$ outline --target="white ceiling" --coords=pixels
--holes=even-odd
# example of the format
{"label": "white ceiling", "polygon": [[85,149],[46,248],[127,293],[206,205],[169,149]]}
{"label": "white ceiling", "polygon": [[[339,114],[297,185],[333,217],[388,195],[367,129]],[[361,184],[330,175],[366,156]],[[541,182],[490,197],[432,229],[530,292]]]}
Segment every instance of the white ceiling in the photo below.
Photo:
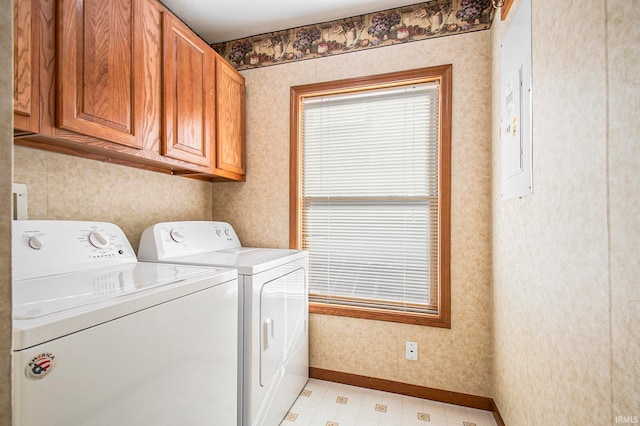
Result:
{"label": "white ceiling", "polygon": [[218,43],[270,32],[330,21],[398,7],[421,3],[421,0],[329,0],[313,1],[291,0],[160,0],[173,12],[186,23],[199,35],[209,43]]}

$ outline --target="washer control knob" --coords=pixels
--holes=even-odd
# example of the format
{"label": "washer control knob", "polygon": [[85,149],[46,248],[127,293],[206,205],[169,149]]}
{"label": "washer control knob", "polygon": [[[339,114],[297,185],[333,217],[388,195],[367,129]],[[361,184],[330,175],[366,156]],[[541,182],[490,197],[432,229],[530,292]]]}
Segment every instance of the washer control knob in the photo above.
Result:
{"label": "washer control knob", "polygon": [[184,242],[186,238],[184,234],[180,231],[175,229],[172,229],[170,232],[170,236],[172,240],[178,243],[180,243]]}
{"label": "washer control knob", "polygon": [[222,236],[222,230],[220,229],[216,229],[216,232],[217,236],[220,236],[218,237]]}
{"label": "washer control knob", "polygon": [[104,234],[98,231],[94,231],[89,234],[89,241],[94,247],[99,248],[106,248],[109,244],[109,238]]}
{"label": "washer control knob", "polygon": [[225,235],[228,237],[230,236],[230,232],[229,228],[226,228],[224,231]]}
{"label": "washer control knob", "polygon": [[42,249],[43,245],[43,241],[37,236],[30,236],[28,240],[28,243],[29,247],[35,250],[39,250]]}

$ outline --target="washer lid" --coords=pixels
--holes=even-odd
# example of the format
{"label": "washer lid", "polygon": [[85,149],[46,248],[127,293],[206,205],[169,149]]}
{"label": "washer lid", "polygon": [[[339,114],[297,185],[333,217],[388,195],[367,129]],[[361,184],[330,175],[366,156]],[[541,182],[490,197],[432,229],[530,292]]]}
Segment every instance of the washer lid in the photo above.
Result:
{"label": "washer lid", "polygon": [[172,284],[203,275],[210,275],[215,269],[164,264],[156,264],[134,263],[123,266],[104,268],[81,272],[64,274],[23,280],[14,282],[13,289],[13,319],[29,319],[39,317],[114,298],[124,296],[169,284]]}
{"label": "washer lid", "polygon": [[308,256],[308,252],[300,250],[240,247],[223,250],[215,251],[187,256],[168,258],[163,259],[162,262],[169,262],[179,264],[226,267],[237,269],[239,274],[244,275],[254,275],[265,271],[297,260]]}
{"label": "washer lid", "polygon": [[237,278],[237,271],[234,270],[173,264],[136,262],[131,264],[15,281],[13,283],[13,316],[14,350],[24,348],[111,320]]}

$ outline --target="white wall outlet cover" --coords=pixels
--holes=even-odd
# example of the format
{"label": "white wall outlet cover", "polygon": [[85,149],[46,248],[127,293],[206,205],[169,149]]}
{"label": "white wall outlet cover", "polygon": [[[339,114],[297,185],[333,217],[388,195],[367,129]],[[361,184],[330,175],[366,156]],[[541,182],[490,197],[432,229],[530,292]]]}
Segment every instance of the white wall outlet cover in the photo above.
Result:
{"label": "white wall outlet cover", "polygon": [[406,359],[409,360],[418,360],[418,346],[417,342],[411,342],[407,341],[406,344]]}
{"label": "white wall outlet cover", "polygon": [[12,218],[20,220],[28,220],[28,209],[27,192],[27,188],[26,184],[14,183],[12,185],[12,194],[13,198],[12,203]]}

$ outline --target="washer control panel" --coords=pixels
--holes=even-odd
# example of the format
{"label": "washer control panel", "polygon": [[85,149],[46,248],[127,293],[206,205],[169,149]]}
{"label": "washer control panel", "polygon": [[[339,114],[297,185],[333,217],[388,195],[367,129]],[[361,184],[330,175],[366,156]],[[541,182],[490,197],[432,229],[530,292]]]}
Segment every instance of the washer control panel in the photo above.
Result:
{"label": "washer control panel", "polygon": [[12,245],[14,277],[16,280],[101,267],[138,261],[135,254],[124,233],[117,225],[103,222],[27,220],[23,221],[13,221],[12,236]]}

